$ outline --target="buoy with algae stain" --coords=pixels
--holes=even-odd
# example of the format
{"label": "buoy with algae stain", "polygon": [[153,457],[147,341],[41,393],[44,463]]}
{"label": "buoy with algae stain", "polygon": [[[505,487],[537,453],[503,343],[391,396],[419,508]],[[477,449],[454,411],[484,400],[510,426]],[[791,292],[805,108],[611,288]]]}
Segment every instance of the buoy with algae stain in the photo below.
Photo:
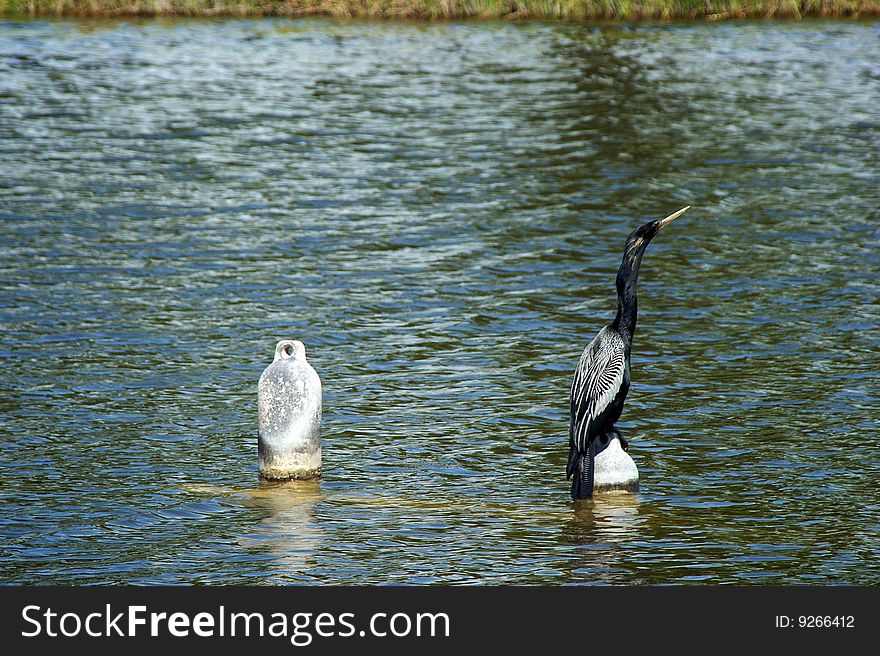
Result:
{"label": "buoy with algae stain", "polygon": [[624,450],[617,436],[613,434],[601,436],[600,440],[610,438],[606,446],[600,446],[601,450],[594,458],[594,492],[600,492],[620,491],[625,492],[637,492],[639,488],[639,474],[635,463],[628,453]]}
{"label": "buoy with algae stain", "polygon": [[283,340],[277,343],[273,362],[263,372],[258,383],[258,424],[259,470],[261,478],[274,481],[318,478],[321,473],[321,447],[320,428],[322,413],[322,388],[319,376],[306,359],[305,348],[301,341]]}

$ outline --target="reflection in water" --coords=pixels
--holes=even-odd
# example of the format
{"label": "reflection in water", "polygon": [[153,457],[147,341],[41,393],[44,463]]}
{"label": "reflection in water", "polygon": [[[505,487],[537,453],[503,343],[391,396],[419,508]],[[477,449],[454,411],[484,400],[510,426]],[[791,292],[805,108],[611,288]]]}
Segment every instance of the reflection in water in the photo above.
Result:
{"label": "reflection in water", "polygon": [[573,514],[564,531],[567,540],[574,544],[585,544],[597,542],[618,542],[633,538],[638,529],[638,515],[639,499],[638,495],[620,491],[618,492],[597,493],[593,499],[573,502]]}
{"label": "reflection in water", "polygon": [[638,495],[618,491],[596,494],[593,499],[572,502],[572,515],[562,528],[562,543],[577,547],[573,561],[567,565],[571,582],[598,583],[639,583],[629,572],[629,568],[623,566],[627,553],[619,547],[639,536],[641,528],[639,513],[640,500]]}
{"label": "reflection in water", "polygon": [[242,546],[271,554],[273,558],[268,581],[274,583],[284,583],[294,579],[301,579],[302,573],[315,566],[315,554],[321,548],[324,532],[314,519],[315,504],[323,498],[319,480],[272,483],[261,481],[259,489],[249,492],[236,494],[243,505],[260,510],[265,515],[250,532],[243,535],[240,540]]}

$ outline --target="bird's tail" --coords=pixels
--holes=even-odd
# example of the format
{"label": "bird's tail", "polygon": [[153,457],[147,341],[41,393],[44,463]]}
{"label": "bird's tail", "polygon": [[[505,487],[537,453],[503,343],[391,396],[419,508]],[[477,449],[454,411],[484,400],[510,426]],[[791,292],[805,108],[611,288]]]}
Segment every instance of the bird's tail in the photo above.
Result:
{"label": "bird's tail", "polygon": [[584,499],[592,497],[594,486],[595,441],[591,441],[586,452],[577,454],[577,460],[575,464],[574,478],[572,484],[571,495],[573,499]]}

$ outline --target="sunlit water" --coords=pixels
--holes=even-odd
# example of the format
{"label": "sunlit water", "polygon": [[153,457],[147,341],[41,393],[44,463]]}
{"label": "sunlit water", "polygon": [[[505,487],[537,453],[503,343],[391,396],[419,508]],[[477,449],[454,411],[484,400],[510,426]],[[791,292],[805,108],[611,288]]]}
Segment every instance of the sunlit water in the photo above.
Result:
{"label": "sunlit water", "polygon": [[[0,581],[8,583],[880,583],[880,109],[880,22],[752,23],[588,26],[489,22],[420,24],[263,20],[128,23],[0,22]],[[694,208],[652,243],[643,266],[631,390],[621,425],[641,474],[642,492],[573,505],[565,478],[568,384],[581,350],[614,313],[614,275],[628,230],[689,203]],[[256,472],[256,382],[278,338],[301,338],[324,383],[324,479],[318,484],[260,487]]]}

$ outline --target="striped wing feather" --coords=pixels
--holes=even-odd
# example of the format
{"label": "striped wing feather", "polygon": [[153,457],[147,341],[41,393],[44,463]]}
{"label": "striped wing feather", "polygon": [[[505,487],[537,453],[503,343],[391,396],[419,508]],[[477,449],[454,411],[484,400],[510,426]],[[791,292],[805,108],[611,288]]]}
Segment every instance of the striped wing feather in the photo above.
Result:
{"label": "striped wing feather", "polygon": [[625,372],[625,345],[621,337],[607,328],[602,330],[584,351],[579,362],[573,379],[571,393],[571,444],[581,453],[585,452],[589,442],[591,425],[612,402],[623,384]]}

